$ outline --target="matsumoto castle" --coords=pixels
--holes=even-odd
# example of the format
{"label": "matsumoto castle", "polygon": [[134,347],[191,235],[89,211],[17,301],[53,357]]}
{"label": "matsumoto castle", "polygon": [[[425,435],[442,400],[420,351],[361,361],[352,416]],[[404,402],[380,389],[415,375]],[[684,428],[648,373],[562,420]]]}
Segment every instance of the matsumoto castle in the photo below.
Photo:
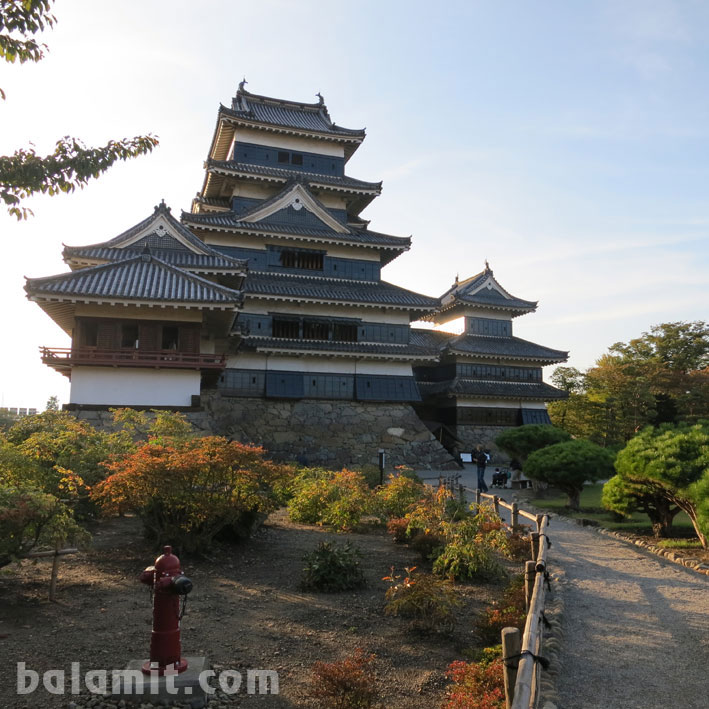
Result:
{"label": "matsumoto castle", "polygon": [[[388,463],[446,467],[454,444],[465,451],[480,443],[489,448],[502,427],[549,422],[545,402],[565,395],[542,381],[542,366],[564,362],[568,354],[513,336],[514,317],[534,312],[538,303],[516,297],[498,283],[486,262],[482,271],[456,283],[438,298],[403,289],[382,279],[382,268],[411,247],[411,238],[375,232],[361,213],[381,192],[382,182],[368,182],[346,175],[346,163],[365,139],[365,130],[343,128],[332,121],[322,96],[316,104],[259,96],[245,90],[243,81],[229,107],[220,105],[206,163],[203,183],[189,210],[176,218],[163,202],[140,223],[101,243],[63,247],[69,273],[27,280],[26,292],[73,340],[70,348],[43,347],[42,361],[71,379],[70,409],[78,416],[104,422],[109,407],[176,408],[204,430],[264,445],[274,456],[314,464],[374,463],[379,449],[388,452]],[[434,324],[435,329],[411,327],[417,320]],[[463,320],[462,335],[446,331]]]}

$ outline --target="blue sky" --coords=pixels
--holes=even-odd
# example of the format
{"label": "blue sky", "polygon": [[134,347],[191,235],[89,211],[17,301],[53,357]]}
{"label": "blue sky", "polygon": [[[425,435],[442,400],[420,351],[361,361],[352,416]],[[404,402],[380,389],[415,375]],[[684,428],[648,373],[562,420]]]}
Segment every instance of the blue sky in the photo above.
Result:
{"label": "blue sky", "polygon": [[709,298],[709,42],[709,4],[700,1],[476,2],[326,2],[285,0],[178,2],[62,0],[55,7],[59,25],[43,37],[51,52],[39,65],[4,66],[0,78],[8,98],[0,107],[0,155],[34,141],[39,151],[49,151],[55,139],[69,133],[91,144],[152,131],[162,142],[153,155],[123,164],[75,195],[33,199],[34,218],[22,223],[0,214],[4,257],[0,264],[3,330],[1,398],[4,405],[42,407],[50,394],[68,399],[68,380],[40,364],[38,346],[65,346],[68,340],[38,307],[24,300],[23,277],[62,273],[61,244],[93,243],[111,238],[149,214],[162,197],[178,216],[200,187],[219,102],[228,104],[244,74],[252,92],[312,102],[321,90],[334,121],[351,128],[367,127],[368,138],[347,166],[350,176],[384,182],[383,194],[363,214],[376,230],[413,237],[413,247],[384,270],[385,279],[430,295],[441,295],[453,281],[480,272],[487,257],[501,284],[518,297],[540,301],[537,313],[514,320],[517,335],[572,353],[569,364],[585,369],[615,341],[627,340],[663,321],[707,319]]}

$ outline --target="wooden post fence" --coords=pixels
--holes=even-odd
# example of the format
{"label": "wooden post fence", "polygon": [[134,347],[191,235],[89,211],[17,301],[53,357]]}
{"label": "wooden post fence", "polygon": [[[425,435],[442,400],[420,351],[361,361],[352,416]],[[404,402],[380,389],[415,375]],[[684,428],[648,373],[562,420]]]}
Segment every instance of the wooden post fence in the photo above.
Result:
{"label": "wooden post fence", "polygon": [[517,670],[521,645],[521,634],[519,628],[507,627],[501,630],[502,640],[502,654],[503,658],[515,658],[504,662],[503,666],[505,695],[506,701],[506,709],[510,709],[514,698],[514,692],[517,676]]}

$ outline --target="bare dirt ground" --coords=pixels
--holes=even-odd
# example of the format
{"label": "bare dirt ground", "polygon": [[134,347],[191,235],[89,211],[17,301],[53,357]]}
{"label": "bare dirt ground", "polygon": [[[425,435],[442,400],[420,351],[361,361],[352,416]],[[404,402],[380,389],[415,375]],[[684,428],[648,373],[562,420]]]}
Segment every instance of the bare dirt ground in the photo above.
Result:
{"label": "bare dirt ground", "polygon": [[[251,540],[237,545],[218,547],[208,558],[183,559],[183,568],[194,584],[182,626],[183,655],[207,655],[215,669],[271,669],[279,672],[280,692],[279,696],[249,696],[241,692],[213,706],[306,707],[313,705],[308,695],[312,662],[340,660],[358,648],[376,655],[376,677],[382,706],[391,709],[440,707],[446,692],[445,670],[451,661],[463,658],[480,645],[474,631],[476,617],[503,589],[493,585],[458,586],[464,601],[455,631],[447,635],[414,631],[407,621],[384,615],[384,593],[388,585],[381,580],[394,564],[401,571],[404,566],[421,565],[417,554],[403,545],[395,545],[380,527],[363,533],[340,535],[315,527],[292,524],[282,511],[273,514]],[[86,697],[54,696],[40,688],[33,695],[16,695],[17,662],[42,673],[51,669],[64,669],[68,676],[71,662],[81,662],[81,670],[124,668],[130,659],[146,657],[151,627],[151,608],[147,589],[137,581],[137,574],[154,560],[156,553],[142,538],[139,521],[131,517],[102,522],[95,533],[93,549],[61,560],[58,604],[46,601],[51,562],[27,563],[0,572],[0,708],[69,706],[71,700],[88,707]],[[315,594],[298,590],[303,555],[325,540],[350,541],[364,552],[363,565],[369,584],[366,590],[335,594]]]}

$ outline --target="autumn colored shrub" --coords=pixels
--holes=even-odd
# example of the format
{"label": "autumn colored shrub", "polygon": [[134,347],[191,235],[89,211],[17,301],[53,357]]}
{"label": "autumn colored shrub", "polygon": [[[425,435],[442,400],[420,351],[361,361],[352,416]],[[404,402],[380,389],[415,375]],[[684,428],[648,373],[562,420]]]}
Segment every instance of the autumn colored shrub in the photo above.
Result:
{"label": "autumn colored shrub", "polygon": [[395,542],[400,544],[408,540],[408,528],[409,524],[406,518],[400,517],[402,518],[392,518],[387,523],[387,532],[392,535]]}
{"label": "autumn colored shrub", "polygon": [[517,627],[523,632],[526,619],[524,588],[524,579],[521,575],[512,579],[499,601],[495,601],[486,609],[484,614],[479,620],[477,626],[478,634],[483,642],[489,643],[498,642],[503,628],[508,627]]}
{"label": "autumn colored shrub", "polygon": [[443,534],[443,527],[448,518],[446,512],[448,504],[452,497],[451,493],[443,487],[436,489],[425,486],[423,495],[410,509],[405,516],[409,521],[409,535],[413,537],[419,532],[439,534]]}
{"label": "autumn colored shrub", "polygon": [[70,510],[58,499],[54,496],[26,486],[20,487],[0,481],[0,568],[23,557],[37,546],[49,546],[62,545],[66,543],[81,544],[88,542],[89,536],[76,522]]}
{"label": "autumn colored shrub", "polygon": [[455,611],[462,605],[458,595],[449,582],[426,573],[415,573],[416,567],[405,568],[406,576],[396,575],[393,566],[389,575],[382,579],[390,583],[386,593],[385,614],[412,619],[415,626],[428,630],[449,631],[455,624]]}
{"label": "autumn colored shrub", "polygon": [[293,495],[288,503],[289,516],[293,521],[305,523],[327,525],[341,531],[350,531],[361,521],[362,517],[370,512],[373,504],[372,493],[361,473],[345,469],[338,471],[324,471],[317,469],[317,473],[301,475],[295,482]]}
{"label": "autumn colored shrub", "polygon": [[272,487],[292,475],[291,468],[265,460],[263,448],[246,445],[217,436],[160,441],[156,439],[140,445],[130,454],[107,465],[110,476],[93,488],[91,496],[108,514],[130,509],[141,517],[147,534],[158,544],[170,543],[187,551],[198,551],[208,548],[216,534],[232,525],[238,526],[244,515],[252,515],[254,511],[267,512],[276,507]]}
{"label": "autumn colored shrub", "polygon": [[411,507],[424,496],[424,485],[419,481],[404,475],[400,471],[389,475],[387,483],[377,488],[375,492],[375,507],[378,514],[384,518],[403,518]]}
{"label": "autumn colored shrub", "polygon": [[301,577],[301,587],[305,590],[312,590],[330,593],[363,588],[367,583],[360,565],[361,551],[347,543],[343,545],[334,544],[329,542],[321,542],[317,549],[304,556],[305,565]]}
{"label": "autumn colored shrub", "polygon": [[311,681],[311,695],[319,709],[367,709],[373,706],[376,700],[376,680],[373,667],[375,655],[371,654],[366,655],[360,647],[352,655],[343,660],[329,663],[317,662],[313,665]]}
{"label": "autumn colored shrub", "polygon": [[485,651],[482,659],[478,662],[467,663],[462,661],[456,661],[449,665],[446,675],[452,680],[452,685],[448,692],[446,701],[441,709],[505,709],[504,672],[500,646],[496,648],[490,648]]}

